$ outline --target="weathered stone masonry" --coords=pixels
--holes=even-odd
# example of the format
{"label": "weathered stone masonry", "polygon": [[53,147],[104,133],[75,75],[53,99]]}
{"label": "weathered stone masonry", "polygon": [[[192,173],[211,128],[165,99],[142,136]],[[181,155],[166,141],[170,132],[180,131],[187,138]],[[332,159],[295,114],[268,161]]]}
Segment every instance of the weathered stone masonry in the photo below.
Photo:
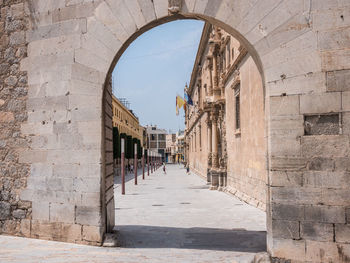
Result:
{"label": "weathered stone masonry", "polygon": [[[0,108],[1,200],[1,232],[47,239],[100,245],[107,228],[107,209],[106,178],[108,142],[104,124],[103,92],[106,79],[120,56],[130,42],[146,30],[165,22],[185,17],[201,19],[220,27],[237,39],[251,55],[260,71],[264,84],[268,174],[266,211],[268,224],[268,249],[272,257],[295,262],[348,262],[350,255],[350,225],[349,221],[350,195],[349,173],[350,97],[349,83],[350,55],[349,51],[350,1],[316,0],[264,0],[258,1],[236,0],[188,0],[176,1],[152,0],[31,0],[23,13],[15,6],[23,1],[0,1],[2,9],[1,20],[1,104]],[[23,17],[6,22],[4,12],[13,17]],[[29,17],[27,30],[20,23],[25,20],[26,13]],[[325,121],[334,128],[322,131]]]}
{"label": "weathered stone masonry", "polygon": [[28,90],[27,83],[27,76],[26,72],[20,70],[20,65],[21,59],[27,55],[27,44],[25,38],[25,34],[28,24],[28,17],[24,11],[24,5],[23,1],[15,0],[13,1],[0,1],[1,14],[0,19],[0,132],[0,232],[8,234],[14,234],[24,236],[30,236],[31,202],[20,200],[19,195],[21,190],[26,187],[28,177],[30,173],[30,165],[19,163],[19,150],[28,149],[30,141],[30,138],[21,133],[21,124],[27,120],[26,103]]}

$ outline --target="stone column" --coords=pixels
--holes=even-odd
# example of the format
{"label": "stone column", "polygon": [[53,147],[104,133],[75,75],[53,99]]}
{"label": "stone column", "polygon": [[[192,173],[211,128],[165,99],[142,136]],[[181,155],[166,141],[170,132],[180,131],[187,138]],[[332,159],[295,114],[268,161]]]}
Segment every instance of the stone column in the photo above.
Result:
{"label": "stone column", "polygon": [[210,118],[210,114],[208,111],[207,116],[207,121],[206,119],[207,128],[207,146],[208,152],[207,165],[208,163],[207,170],[207,183],[209,184],[211,181],[211,175],[212,157],[212,124]]}
{"label": "stone column", "polygon": [[210,189],[215,191],[218,187],[219,183],[219,178],[220,170],[219,172],[218,152],[218,125],[217,127],[218,115],[217,110],[214,108],[211,114],[212,128],[212,155],[211,153],[212,158],[211,179],[211,185]]}

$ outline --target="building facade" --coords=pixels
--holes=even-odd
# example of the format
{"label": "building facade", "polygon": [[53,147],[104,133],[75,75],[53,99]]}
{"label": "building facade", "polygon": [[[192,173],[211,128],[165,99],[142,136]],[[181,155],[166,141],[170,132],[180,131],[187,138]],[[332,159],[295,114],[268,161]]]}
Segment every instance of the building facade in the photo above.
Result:
{"label": "building facade", "polygon": [[164,129],[158,129],[156,125],[152,126],[153,125],[148,125],[144,128],[146,128],[147,138],[147,148],[151,151],[159,153],[161,155],[163,162],[165,161],[166,143],[166,139],[167,131]]}
{"label": "building facade", "polygon": [[172,133],[166,135],[166,146],[165,157],[165,161],[168,163],[174,163],[175,161],[175,156],[176,138],[176,134]]}
{"label": "building facade", "polygon": [[140,140],[141,141],[141,145],[143,145],[144,135],[144,128],[139,124],[139,120],[131,110],[126,107],[119,99],[114,96],[112,96],[112,101],[113,117],[112,119],[113,123],[113,127],[117,127],[120,134],[124,133]]}
{"label": "building facade", "polygon": [[186,90],[193,100],[193,105],[186,108],[186,159],[191,170],[206,178],[211,185],[211,189],[216,189],[229,191],[245,201],[265,210],[266,206],[266,190],[267,176],[264,105],[264,95],[262,81],[259,71],[253,60],[244,47],[234,38],[220,28],[206,24],[203,31],[189,86]]}

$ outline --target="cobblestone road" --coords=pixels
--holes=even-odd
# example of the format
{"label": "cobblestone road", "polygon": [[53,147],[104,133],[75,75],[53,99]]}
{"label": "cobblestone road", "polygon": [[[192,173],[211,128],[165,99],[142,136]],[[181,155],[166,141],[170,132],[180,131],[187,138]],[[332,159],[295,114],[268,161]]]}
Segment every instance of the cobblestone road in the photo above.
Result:
{"label": "cobblestone road", "polygon": [[134,185],[133,176],[128,174],[125,197],[121,195],[119,182],[115,185],[116,205],[116,223],[122,248],[114,248],[93,247],[55,242],[14,237],[0,236],[0,262],[163,262],[251,262],[255,254],[266,251],[266,232],[265,213],[242,202],[231,196],[221,192],[209,190],[204,180],[194,174],[186,175],[185,170],[177,165],[168,165],[166,176],[160,169],[144,180],[138,177],[138,186]]}

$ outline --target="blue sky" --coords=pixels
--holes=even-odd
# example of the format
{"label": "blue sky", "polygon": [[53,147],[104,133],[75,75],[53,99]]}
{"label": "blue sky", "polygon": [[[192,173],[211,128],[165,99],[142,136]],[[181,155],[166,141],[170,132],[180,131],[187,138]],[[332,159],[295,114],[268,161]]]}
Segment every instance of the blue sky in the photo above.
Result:
{"label": "blue sky", "polygon": [[131,104],[131,108],[139,118],[141,125],[151,124],[155,124],[159,127],[176,132],[179,128],[184,130],[184,113],[182,108],[178,117],[175,113],[175,102],[177,94],[183,96],[184,85],[189,82],[203,27],[204,22],[195,20],[179,20],[173,22],[167,23],[152,29],[144,33],[133,42],[124,53],[118,62],[113,72],[113,92],[116,97],[121,98],[126,98]]}

